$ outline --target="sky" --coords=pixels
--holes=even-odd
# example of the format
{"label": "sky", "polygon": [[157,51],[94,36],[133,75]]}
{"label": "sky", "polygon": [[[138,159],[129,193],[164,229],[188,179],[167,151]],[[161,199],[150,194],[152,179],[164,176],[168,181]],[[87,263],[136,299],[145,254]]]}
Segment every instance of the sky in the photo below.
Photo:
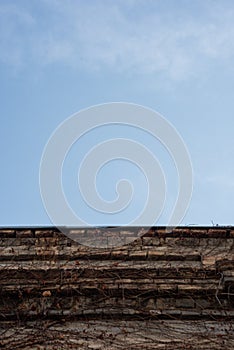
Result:
{"label": "sky", "polygon": [[[190,154],[193,170],[193,193],[187,213],[181,221],[180,225],[234,225],[234,140],[233,136],[234,124],[234,2],[230,0],[115,0],[0,0],[0,110],[1,126],[0,149],[1,168],[0,175],[0,226],[54,225],[45,209],[41,196],[39,182],[40,163],[44,148],[55,129],[70,116],[88,107],[111,102],[125,102],[141,105],[157,111],[174,127],[183,139]],[[147,199],[147,182],[144,175],[131,161],[116,159],[103,166],[97,175],[96,184],[99,194],[108,202],[116,199],[115,185],[122,178],[128,178],[134,189],[134,194],[127,210],[120,212],[119,216],[107,215],[93,211],[82,199],[77,184],[77,172],[84,156],[93,147],[109,138],[131,138],[151,150],[159,160],[166,176],[167,196],[161,217],[155,224],[166,225],[178,192],[175,166],[159,141],[135,128],[111,125],[95,130],[75,143],[64,161],[63,184],[67,199],[74,211],[91,225],[120,225],[128,223],[138,214]]]}

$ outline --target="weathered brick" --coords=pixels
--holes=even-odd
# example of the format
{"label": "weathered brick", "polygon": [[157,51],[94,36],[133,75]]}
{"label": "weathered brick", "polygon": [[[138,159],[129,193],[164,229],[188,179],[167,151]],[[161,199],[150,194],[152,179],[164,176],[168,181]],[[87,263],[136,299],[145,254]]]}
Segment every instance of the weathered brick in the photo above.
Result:
{"label": "weathered brick", "polygon": [[16,237],[18,238],[29,237],[33,237],[33,233],[32,230],[19,230],[21,231],[16,231]]}
{"label": "weathered brick", "polygon": [[195,305],[194,300],[191,298],[178,298],[180,299],[176,299],[176,307],[181,308],[193,308]]}
{"label": "weathered brick", "polygon": [[0,238],[5,238],[3,237],[10,238],[15,237],[15,230],[9,229],[0,229]]}
{"label": "weathered brick", "polygon": [[139,259],[146,258],[147,254],[147,251],[145,250],[140,250],[136,251],[131,251],[129,252],[129,256],[130,258]]}
{"label": "weathered brick", "polygon": [[216,237],[221,236],[222,238],[222,235],[224,239],[227,235],[228,230],[227,229],[223,229],[217,228],[215,229],[208,229],[208,235],[212,237]]}

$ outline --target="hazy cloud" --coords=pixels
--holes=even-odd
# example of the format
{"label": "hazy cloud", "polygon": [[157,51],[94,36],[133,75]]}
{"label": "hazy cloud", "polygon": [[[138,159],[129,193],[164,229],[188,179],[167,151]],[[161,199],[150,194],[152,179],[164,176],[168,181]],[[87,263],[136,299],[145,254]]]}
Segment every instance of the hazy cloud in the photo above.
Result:
{"label": "hazy cloud", "polygon": [[0,6],[0,59],[4,64],[23,65],[28,62],[38,65],[46,65],[56,63],[66,64],[76,69],[99,70],[103,68],[123,72],[162,73],[173,79],[185,79],[199,72],[212,62],[223,63],[233,58],[234,52],[234,3],[227,1],[197,1],[195,10],[184,6],[185,1],[171,2],[134,0],[128,1],[95,1],[91,2],[64,0],[44,0],[40,2],[31,2],[31,6],[23,7],[16,0],[14,6]]}

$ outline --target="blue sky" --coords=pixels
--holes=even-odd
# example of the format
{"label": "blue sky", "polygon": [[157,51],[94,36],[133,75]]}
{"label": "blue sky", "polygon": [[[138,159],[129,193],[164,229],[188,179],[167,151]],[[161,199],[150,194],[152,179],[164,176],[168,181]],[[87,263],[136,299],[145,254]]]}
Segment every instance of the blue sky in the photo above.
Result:
{"label": "blue sky", "polygon": [[[0,150],[1,161],[0,182],[0,225],[51,225],[41,200],[39,182],[39,165],[44,146],[55,128],[69,116],[84,108],[97,104],[115,101],[130,102],[150,107],[162,114],[182,136],[190,152],[194,173],[194,189],[190,207],[181,224],[213,225],[234,225],[234,219],[234,137],[234,2],[225,0],[147,0],[88,1],[56,0],[0,0],[0,109],[1,127]],[[117,175],[128,177],[135,185],[135,199],[138,204],[129,209],[126,216],[134,216],[145,197],[144,176],[124,162],[116,162],[101,171],[97,179],[97,187],[106,200],[113,199]],[[76,166],[79,162],[79,151],[98,138],[98,134],[89,137],[74,148],[66,161],[67,166],[64,170],[64,187],[72,204],[91,224],[121,224],[126,218],[116,218],[112,221],[104,217],[97,219],[75,195]],[[144,142],[157,153],[168,177],[168,197],[165,211],[158,223],[164,225],[176,194],[175,172],[167,156],[154,141],[143,137]],[[143,135],[120,128],[116,130],[106,129],[100,138],[112,136],[119,137],[130,133],[136,141]]]}

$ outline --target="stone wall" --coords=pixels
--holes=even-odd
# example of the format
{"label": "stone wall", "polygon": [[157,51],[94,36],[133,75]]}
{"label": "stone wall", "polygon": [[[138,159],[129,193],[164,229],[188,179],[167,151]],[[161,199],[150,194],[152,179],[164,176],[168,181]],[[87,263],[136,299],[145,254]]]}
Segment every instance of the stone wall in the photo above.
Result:
{"label": "stone wall", "polygon": [[[169,231],[162,227],[156,228],[121,228],[122,237],[126,237],[126,244],[129,235],[134,231],[138,237],[134,242],[115,248],[104,249],[90,248],[77,243],[53,228],[40,228],[0,229],[0,343],[3,349],[177,349],[234,349],[234,332],[233,328],[234,310],[234,229],[230,227],[181,227]],[[118,234],[119,228],[106,228],[89,230],[71,229],[69,236],[82,234],[87,237],[104,232],[110,236]]]}

